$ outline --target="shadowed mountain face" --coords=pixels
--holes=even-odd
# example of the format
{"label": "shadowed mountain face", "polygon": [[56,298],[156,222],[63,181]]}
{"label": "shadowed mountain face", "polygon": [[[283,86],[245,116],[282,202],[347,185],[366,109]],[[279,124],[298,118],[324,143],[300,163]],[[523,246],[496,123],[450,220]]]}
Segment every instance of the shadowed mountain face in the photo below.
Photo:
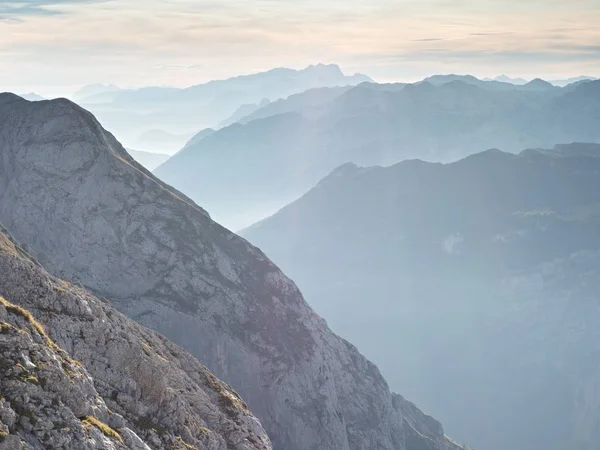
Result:
{"label": "shadowed mountain face", "polygon": [[[77,103],[87,108],[126,145],[137,149],[139,137],[152,130],[158,129],[165,133],[177,135],[194,133],[201,129],[216,126],[230,117],[243,105],[260,104],[264,99],[275,100],[318,87],[356,85],[371,79],[361,74],[345,76],[337,65],[318,65],[299,70],[280,68],[261,73],[214,81],[181,89],[177,88],[151,87],[134,90],[119,89],[111,86],[92,86],[76,95]],[[172,148],[167,141],[161,148],[157,142],[153,151],[171,154],[184,145]]]}
{"label": "shadowed mountain face", "polygon": [[75,281],[108,299],[126,315],[172,339],[204,362],[215,374],[233,386],[264,425],[276,449],[387,450],[441,450],[458,448],[445,438],[440,425],[391,392],[376,367],[358,353],[357,349],[331,332],[323,320],[310,309],[295,285],[257,249],[211,220],[207,213],[179,192],[162,183],[134,161],[112,135],[106,132],[88,112],[65,100],[31,103],[5,93],[0,99],[0,220],[48,270],[71,282]]}
{"label": "shadowed mountain face", "polygon": [[[415,85],[377,85],[364,83],[337,96],[318,108],[318,116],[302,107],[287,108],[284,101],[279,107],[283,113],[228,127],[186,148],[156,170],[155,174],[207,207],[217,220],[234,229],[239,229],[271,214],[315,185],[319,179],[341,164],[351,162],[361,165],[391,165],[409,157],[433,161],[452,161],[486,148],[496,147],[512,153],[530,147],[548,147],[557,142],[587,141],[600,143],[600,82],[588,82],[562,89],[553,87],[540,80],[535,80],[522,87],[505,83],[481,81],[471,77],[443,78],[437,87],[426,81]],[[253,115],[260,117],[260,109]]]}
{"label": "shadowed mountain face", "polygon": [[600,401],[596,395],[599,385],[600,217],[600,144],[571,144],[547,150],[527,150],[517,155],[490,150],[448,165],[409,160],[390,167],[360,168],[351,164],[339,167],[302,198],[241,233],[295,279],[309,302],[337,332],[358,344],[381,368],[393,388],[400,388],[442,419],[451,435],[460,438],[468,435],[472,447],[493,450],[513,449],[588,450],[597,448]]}

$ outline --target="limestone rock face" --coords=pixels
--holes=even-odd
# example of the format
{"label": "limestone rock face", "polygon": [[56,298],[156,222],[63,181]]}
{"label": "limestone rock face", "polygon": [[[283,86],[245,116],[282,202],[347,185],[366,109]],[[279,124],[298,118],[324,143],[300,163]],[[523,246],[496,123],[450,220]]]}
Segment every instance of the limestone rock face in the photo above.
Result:
{"label": "limestone rock face", "polygon": [[[106,298],[128,316],[171,339],[200,359],[214,374],[234,387],[264,425],[276,449],[284,450],[414,450],[406,441],[404,419],[378,369],[348,343],[333,333],[304,300],[297,287],[259,250],[211,220],[207,213],[182,194],[161,182],[131,159],[120,144],[90,114],[66,100],[32,103],[4,94],[0,98],[0,221],[52,274],[81,285]],[[110,362],[113,358],[121,369],[128,358],[113,347],[130,345],[95,336],[88,337]],[[114,399],[124,409],[141,395],[133,386],[115,388],[129,397]],[[101,307],[89,315],[85,310],[72,335],[89,332],[89,322],[103,311]],[[169,359],[169,351],[152,343],[144,360]],[[77,358],[78,352],[77,339],[65,345]],[[118,383],[123,377],[121,373],[109,377],[108,384]],[[163,395],[175,395],[168,388]],[[145,408],[137,412],[145,418]],[[182,399],[190,395],[183,389]]]}
{"label": "limestone rock face", "polygon": [[[36,329],[36,323],[28,311],[0,297],[0,391],[2,395],[0,402],[0,448],[18,450],[23,449],[69,448],[94,449],[127,449],[124,440],[119,433],[107,427],[105,434],[89,417],[109,417],[108,408],[95,389],[87,372]],[[132,433],[131,438],[138,437]]]}
{"label": "limestone rock face", "polygon": [[50,276],[0,232],[0,358],[0,438],[3,431],[25,443],[26,448],[121,449],[199,448],[213,450],[271,450],[270,441],[257,419],[249,413],[246,405],[232,389],[215,377],[193,357],[166,339],[127,318],[85,290]]}

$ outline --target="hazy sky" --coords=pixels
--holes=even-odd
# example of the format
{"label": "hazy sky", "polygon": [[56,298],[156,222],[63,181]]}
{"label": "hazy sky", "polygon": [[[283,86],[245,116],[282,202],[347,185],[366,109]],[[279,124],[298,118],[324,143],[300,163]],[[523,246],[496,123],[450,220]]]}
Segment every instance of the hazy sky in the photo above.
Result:
{"label": "hazy sky", "polygon": [[346,72],[363,72],[379,81],[412,80],[436,73],[472,73],[479,76],[506,74],[513,76],[556,78],[579,75],[600,76],[600,0],[409,0],[229,0],[225,1],[183,0],[56,0],[0,1],[0,90],[35,90],[44,94],[70,94],[77,86],[97,82],[110,82],[125,86],[154,85],[185,85],[282,66],[299,68],[318,62],[339,64]]}

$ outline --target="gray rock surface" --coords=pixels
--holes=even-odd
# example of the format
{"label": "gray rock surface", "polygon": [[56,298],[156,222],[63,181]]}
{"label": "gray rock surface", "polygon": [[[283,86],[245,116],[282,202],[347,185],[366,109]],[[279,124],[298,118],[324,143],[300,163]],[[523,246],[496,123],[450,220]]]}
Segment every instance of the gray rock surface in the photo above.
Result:
{"label": "gray rock surface", "polygon": [[[112,449],[125,448],[132,450],[200,448],[210,450],[271,450],[271,444],[261,425],[234,391],[215,377],[193,357],[163,337],[127,318],[85,290],[50,276],[0,232],[0,333],[0,390],[5,399],[0,405],[0,421],[5,430],[17,435],[32,448]],[[103,436],[96,431],[98,427],[88,420],[93,415],[118,433],[118,437]]]}
{"label": "gray rock surface", "polygon": [[[416,446],[406,445],[404,418],[378,369],[350,344],[331,332],[324,321],[311,310],[296,287],[265,255],[244,240],[212,221],[207,213],[177,191],[162,183],[130,158],[119,143],[90,114],[65,99],[33,104],[11,95],[1,95],[0,100],[0,220],[50,272],[72,282],[79,283],[111,301],[128,316],[172,339],[203,361],[216,375],[236,388],[265,427],[277,450],[306,450],[416,450]],[[452,444],[444,440],[439,449]]]}
{"label": "gray rock surface", "polygon": [[118,432],[108,428],[105,434],[86,417],[92,416],[106,419],[109,415],[107,406],[96,391],[89,375],[79,364],[72,360],[36,328],[36,324],[27,311],[0,297],[0,416],[0,449],[17,449],[77,448],[82,450],[101,449],[127,449],[124,440]]}

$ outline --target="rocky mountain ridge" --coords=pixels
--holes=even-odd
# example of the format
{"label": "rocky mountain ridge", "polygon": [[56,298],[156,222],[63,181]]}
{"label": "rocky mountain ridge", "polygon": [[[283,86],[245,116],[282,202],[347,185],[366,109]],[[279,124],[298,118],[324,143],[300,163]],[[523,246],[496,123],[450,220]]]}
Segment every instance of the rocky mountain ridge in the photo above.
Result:
{"label": "rocky mountain ridge", "polygon": [[[91,114],[65,100],[32,104],[7,94],[0,96],[0,220],[48,270],[66,280],[80,284],[107,299],[128,316],[170,338],[200,359],[214,374],[234,387],[265,427],[275,449],[298,450],[318,449],[337,450],[412,450],[418,448],[407,442],[404,414],[377,368],[360,354],[355,347],[331,332],[324,321],[311,310],[296,287],[262,252],[211,220],[208,214],[181,193],[164,184],[136,163],[113,137],[100,126]],[[431,436],[423,437],[438,450],[457,447],[436,430]]]}
{"label": "rocky mountain ridge", "polygon": [[83,289],[51,276],[22,250],[0,229],[0,319],[2,323],[1,345],[4,371],[0,379],[4,404],[0,417],[5,432],[24,440],[26,448],[122,448],[146,450],[150,448],[184,448],[270,450],[272,445],[257,419],[253,417],[235,391],[215,377],[193,357],[162,337],[118,313],[108,304]]}

